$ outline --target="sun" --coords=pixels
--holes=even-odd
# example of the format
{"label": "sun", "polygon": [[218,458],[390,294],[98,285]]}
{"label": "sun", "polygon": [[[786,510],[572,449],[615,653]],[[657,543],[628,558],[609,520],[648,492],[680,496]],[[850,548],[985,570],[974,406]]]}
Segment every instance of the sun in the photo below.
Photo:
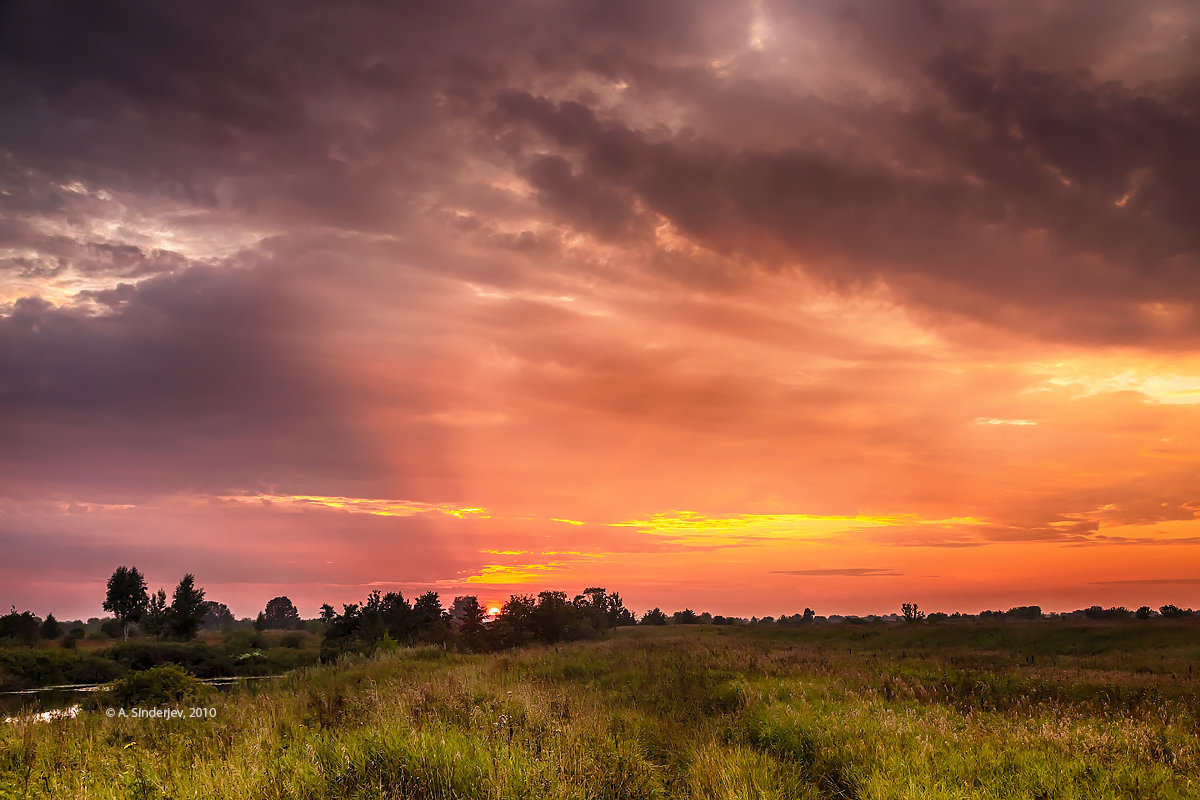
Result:
{"label": "sun", "polygon": [[489,616],[499,616],[501,609],[497,606],[488,606],[487,612]]}

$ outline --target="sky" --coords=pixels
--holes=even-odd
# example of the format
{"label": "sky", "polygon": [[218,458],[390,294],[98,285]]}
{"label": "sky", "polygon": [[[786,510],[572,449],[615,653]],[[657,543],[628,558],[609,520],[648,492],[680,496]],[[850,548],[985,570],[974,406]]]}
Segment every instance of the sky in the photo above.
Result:
{"label": "sky", "polygon": [[1050,2],[619,0],[387,3],[12,0],[0,6],[0,502],[0,604],[65,618],[99,615],[105,580],[117,565],[135,565],[168,592],[185,572],[241,617],[286,593],[306,616],[379,590],[473,594],[490,605],[517,593],[605,586],[634,610],[692,608],[739,615],[892,613],[905,601],[930,611],[1200,603],[1200,6],[1189,0]]}

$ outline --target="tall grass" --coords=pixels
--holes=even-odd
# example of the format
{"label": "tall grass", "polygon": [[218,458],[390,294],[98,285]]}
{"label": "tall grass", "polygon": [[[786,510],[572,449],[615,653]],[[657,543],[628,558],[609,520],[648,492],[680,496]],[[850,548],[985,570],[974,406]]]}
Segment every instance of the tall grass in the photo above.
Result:
{"label": "tall grass", "polygon": [[216,709],[215,720],[110,719],[100,711],[46,723],[23,721],[0,727],[0,797],[46,798],[656,798],[1200,798],[1200,676],[1188,677],[1187,666],[1196,663],[1198,628],[1184,625],[1068,627],[1034,625],[784,630],[683,627],[620,632],[606,641],[485,655],[451,654],[437,648],[407,649],[305,670],[202,701]]}

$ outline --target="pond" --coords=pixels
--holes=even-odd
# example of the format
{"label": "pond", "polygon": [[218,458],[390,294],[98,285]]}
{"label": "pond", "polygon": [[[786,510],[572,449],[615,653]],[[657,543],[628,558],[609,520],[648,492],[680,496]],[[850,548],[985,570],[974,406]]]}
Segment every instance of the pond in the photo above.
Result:
{"label": "pond", "polygon": [[[101,689],[106,684],[73,684],[29,689],[0,692],[0,718],[7,722],[16,715],[34,713],[45,719],[63,715],[74,716],[74,710],[89,693]],[[202,679],[203,683],[212,686],[220,691],[226,690],[240,682],[266,679],[279,676],[255,676],[251,677],[226,677]]]}

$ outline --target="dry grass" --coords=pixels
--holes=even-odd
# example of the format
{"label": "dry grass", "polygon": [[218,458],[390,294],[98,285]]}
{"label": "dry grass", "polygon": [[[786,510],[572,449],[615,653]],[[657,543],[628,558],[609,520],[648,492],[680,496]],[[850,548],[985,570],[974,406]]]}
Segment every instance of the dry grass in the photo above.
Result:
{"label": "dry grass", "polygon": [[990,629],[767,630],[678,628],[626,631],[602,642],[471,657],[427,647],[297,672],[263,687],[251,687],[212,699],[217,718],[185,721],[110,719],[98,712],[50,723],[20,723],[0,729],[0,796],[40,798],[1050,798],[1178,798],[1200,796],[1199,681],[1186,674],[1197,653],[1195,626],[1127,626],[1073,630],[1059,625]]}

